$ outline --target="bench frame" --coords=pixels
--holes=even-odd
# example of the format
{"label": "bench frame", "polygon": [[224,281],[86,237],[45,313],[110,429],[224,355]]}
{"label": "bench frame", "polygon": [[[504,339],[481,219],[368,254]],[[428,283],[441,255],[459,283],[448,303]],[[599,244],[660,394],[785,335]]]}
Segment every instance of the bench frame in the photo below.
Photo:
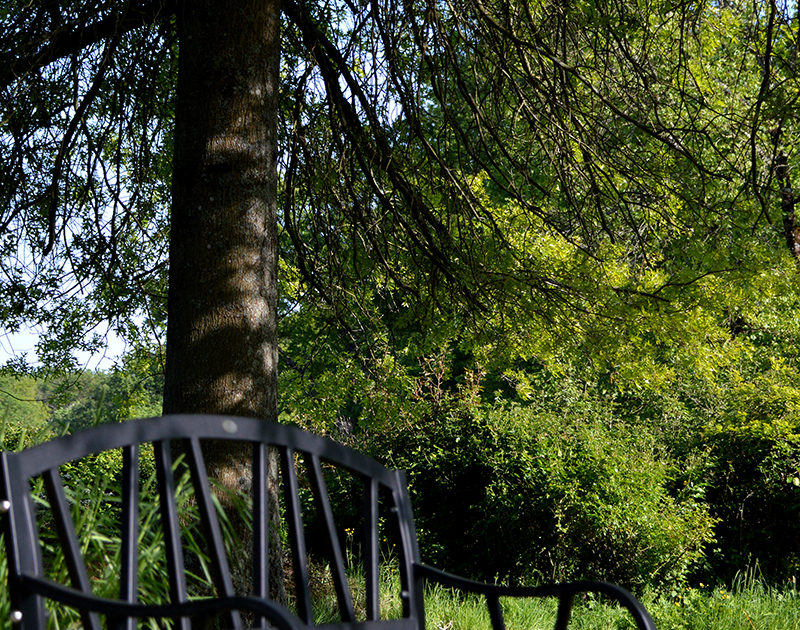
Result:
{"label": "bench frame", "polygon": [[[100,630],[104,625],[115,630],[134,630],[137,618],[172,618],[180,630],[189,630],[213,614],[223,614],[225,627],[243,629],[241,611],[248,611],[256,620],[257,627],[285,630],[314,627],[303,513],[298,482],[298,461],[303,460],[318,519],[325,533],[341,622],[323,627],[345,630],[423,630],[425,626],[424,586],[427,581],[485,597],[494,630],[505,629],[500,597],[555,597],[559,603],[554,628],[560,630],[567,628],[575,596],[593,591],[616,601],[629,611],[639,629],[655,630],[655,625],[643,605],[627,591],[610,583],[589,581],[533,587],[506,587],[467,580],[421,563],[405,475],[332,440],[293,427],[247,418],[206,415],[174,415],[100,426],[14,453],[0,452],[0,508],[8,558],[8,581],[13,620],[20,630],[45,630],[45,598],[79,610],[85,630]],[[110,449],[122,449],[120,598],[106,600],[93,594],[58,467],[64,463]],[[229,564],[204,462],[201,440],[233,440],[251,444],[253,554],[253,593],[244,597],[234,591]],[[169,578],[169,603],[145,606],[137,601],[137,540],[139,532],[139,444],[153,443],[163,537]],[[363,481],[362,513],[366,619],[357,620],[346,574],[346,563],[322,468],[333,464]],[[187,589],[173,466],[176,445],[183,448],[209,553],[216,596],[208,599],[190,599]],[[267,495],[267,469],[270,450],[274,448],[280,462],[285,507],[283,517],[287,529],[295,586],[296,609],[294,613],[269,597],[269,503]],[[379,506],[387,502],[398,533],[398,559],[401,583],[402,619],[382,620],[379,602]],[[71,580],[68,586],[45,578],[31,483],[41,476]]]}

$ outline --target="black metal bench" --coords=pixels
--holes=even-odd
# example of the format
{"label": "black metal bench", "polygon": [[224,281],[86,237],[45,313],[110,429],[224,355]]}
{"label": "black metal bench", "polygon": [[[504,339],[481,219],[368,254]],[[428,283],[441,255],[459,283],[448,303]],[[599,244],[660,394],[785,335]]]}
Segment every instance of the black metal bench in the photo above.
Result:
{"label": "black metal bench", "polygon": [[[178,415],[101,426],[15,453],[2,452],[0,504],[8,558],[8,581],[12,620],[22,630],[44,630],[47,616],[72,609],[85,629],[133,629],[143,619],[155,619],[156,627],[278,628],[287,630],[314,627],[368,630],[424,629],[425,625],[424,586],[428,581],[484,597],[493,629],[505,628],[501,597],[555,598],[555,629],[567,628],[575,596],[594,591],[626,607],[641,630],[656,628],[643,606],[624,589],[599,581],[522,588],[483,584],[445,573],[421,562],[404,474],[328,439],[288,426],[237,417]],[[250,454],[247,507],[252,531],[251,595],[235,593],[230,556],[243,553],[226,542],[226,513],[214,496],[204,462],[202,445],[207,441],[234,440]],[[269,557],[271,511],[267,472],[270,453],[280,461],[280,514],[284,553],[291,555],[289,605],[270,598]],[[82,512],[92,510],[86,484],[100,484],[100,495],[118,527],[114,536],[83,531]],[[81,479],[80,468],[68,463],[105,452],[122,459],[119,479]],[[327,576],[339,618],[315,622],[315,591],[311,576],[315,571]],[[98,578],[98,561],[86,562],[82,548],[100,545],[119,563],[116,584]],[[141,594],[141,570],[147,559],[167,574],[162,595]],[[330,501],[330,492],[360,496],[351,510],[337,511],[341,501]],[[390,620],[382,603],[387,591],[397,590],[397,612]],[[387,563],[400,577],[395,582],[385,579]],[[162,550],[154,557],[142,558],[144,548]],[[360,569],[350,566],[357,556]]]}

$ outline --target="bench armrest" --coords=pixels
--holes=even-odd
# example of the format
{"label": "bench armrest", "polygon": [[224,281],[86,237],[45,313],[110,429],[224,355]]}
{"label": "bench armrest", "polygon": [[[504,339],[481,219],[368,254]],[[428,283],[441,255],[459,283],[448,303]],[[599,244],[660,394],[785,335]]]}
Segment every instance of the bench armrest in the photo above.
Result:
{"label": "bench armrest", "polygon": [[486,599],[494,630],[504,630],[505,625],[499,601],[499,597],[533,597],[538,598],[557,597],[559,601],[555,630],[566,630],[569,620],[575,596],[581,593],[593,592],[602,594],[618,602],[630,612],[640,630],[657,630],[653,620],[641,602],[627,590],[611,583],[595,581],[584,581],[532,587],[518,587],[489,584],[467,579],[427,565],[419,564],[414,566],[416,577],[469,593],[483,595]]}

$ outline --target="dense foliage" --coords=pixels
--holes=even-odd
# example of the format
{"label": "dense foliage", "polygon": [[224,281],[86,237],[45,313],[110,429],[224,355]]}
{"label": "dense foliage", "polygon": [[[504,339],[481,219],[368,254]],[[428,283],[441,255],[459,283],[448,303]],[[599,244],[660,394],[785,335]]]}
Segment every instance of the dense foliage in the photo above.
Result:
{"label": "dense foliage", "polygon": [[[778,540],[793,533],[792,516],[798,510],[798,296],[792,165],[797,161],[797,19],[790,5],[734,3],[589,3],[469,4],[458,17],[429,4],[429,18],[416,28],[401,14],[380,27],[391,42],[403,28],[429,45],[410,49],[408,66],[391,67],[411,84],[424,86],[414,96],[398,88],[398,114],[393,125],[418,192],[441,222],[436,243],[447,243],[450,266],[422,263],[389,212],[374,220],[378,235],[357,236],[351,202],[361,211],[381,209],[381,200],[351,176],[346,159],[299,165],[282,271],[287,310],[282,323],[282,412],[285,420],[330,433],[410,471],[426,551],[449,566],[491,578],[599,576],[640,586],[700,575],[723,580],[756,561],[770,579],[782,580],[797,569],[797,551]],[[311,113],[303,121],[303,138],[314,136],[319,156],[337,156],[344,150]],[[429,143],[415,134],[424,127]]]}

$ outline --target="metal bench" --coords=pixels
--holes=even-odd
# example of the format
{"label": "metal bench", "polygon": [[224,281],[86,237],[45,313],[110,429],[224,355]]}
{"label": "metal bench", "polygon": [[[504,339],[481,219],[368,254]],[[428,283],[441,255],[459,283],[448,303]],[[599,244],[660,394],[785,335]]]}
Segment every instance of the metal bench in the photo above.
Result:
{"label": "metal bench", "polygon": [[[86,630],[140,628],[149,619],[157,628],[334,628],[358,630],[422,630],[425,626],[425,583],[436,583],[484,598],[493,630],[505,629],[501,598],[554,598],[554,628],[567,629],[575,597],[593,591],[626,607],[639,629],[656,628],[644,607],[627,590],[601,581],[530,587],[507,587],[468,580],[422,564],[404,474],[331,440],[293,427],[244,418],[206,415],[175,415],[101,426],[14,453],[2,452],[0,503],[8,560],[8,581],[12,621],[22,630],[44,630],[48,615],[72,614]],[[243,512],[253,539],[246,551],[227,540],[230,525],[209,481],[203,454],[205,442],[235,440],[249,459]],[[283,555],[292,556],[285,564],[290,594],[287,604],[270,597],[269,549],[276,508],[279,512]],[[121,474],[115,479],[83,479],[75,462],[100,455],[121,459]],[[91,508],[89,496],[100,497],[117,531],[100,534],[86,530],[82,517]],[[236,593],[230,564],[241,555],[252,556],[251,594]],[[324,574],[337,619],[315,619],[318,592],[312,576]],[[142,593],[142,574],[148,561],[166,574],[161,594]],[[280,501],[268,500],[268,459],[277,457],[280,470]],[[99,546],[119,565],[111,572],[90,556]],[[343,513],[340,502],[329,499],[332,492],[355,499]],[[387,609],[392,596],[397,603],[393,612]],[[387,580],[387,571],[400,577]]]}

